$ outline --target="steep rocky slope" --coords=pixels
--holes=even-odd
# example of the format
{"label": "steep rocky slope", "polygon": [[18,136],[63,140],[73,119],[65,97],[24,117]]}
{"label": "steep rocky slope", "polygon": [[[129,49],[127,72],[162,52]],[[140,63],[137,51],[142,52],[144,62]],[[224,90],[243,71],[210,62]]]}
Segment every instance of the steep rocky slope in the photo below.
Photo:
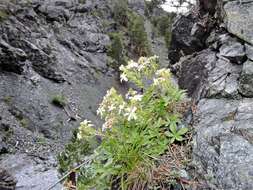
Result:
{"label": "steep rocky slope", "polygon": [[[252,58],[252,13],[253,1],[218,1],[206,10],[201,7],[197,14],[192,13],[182,16],[175,22],[173,32],[172,47],[170,55],[176,55],[172,58],[172,62],[176,62],[181,57],[180,61],[175,64],[173,68],[179,78],[179,85],[183,88],[188,90],[188,94],[192,97],[195,104],[193,111],[193,126],[195,130],[193,150],[193,161],[197,170],[198,178],[204,179],[203,188],[231,190],[236,190],[240,189],[247,190],[253,189],[253,111],[253,96],[252,91],[253,87],[252,78],[253,65]],[[203,3],[208,1],[199,1]]]}
{"label": "steep rocky slope", "polygon": [[[119,85],[118,74],[108,62],[107,47],[111,42],[108,33],[115,32],[115,22],[113,18],[112,0],[34,0],[30,1],[24,0],[17,1],[1,0],[0,5],[0,127],[0,172],[2,167],[17,179],[17,189],[30,190],[28,189],[39,190],[44,189],[58,180],[55,156],[61,151],[72,135],[72,131],[79,126],[80,121],[86,118],[99,126],[100,121],[96,114],[97,107],[107,90],[112,87],[124,92],[124,85]],[[129,8],[140,15],[144,16],[145,4],[143,0],[129,1]],[[3,171],[0,176],[0,189],[15,184],[15,179],[6,177]],[[61,189],[61,184],[54,188]]]}
{"label": "steep rocky slope", "polygon": [[[41,189],[57,181],[57,173],[55,167],[54,155],[61,150],[72,134],[72,130],[77,127],[83,118],[87,118],[96,123],[100,123],[95,111],[97,106],[108,89],[112,86],[123,89],[119,86],[117,76],[114,70],[107,65],[106,46],[110,43],[110,39],[103,29],[101,20],[94,13],[98,7],[107,9],[109,1],[91,1],[87,0],[85,4],[81,1],[61,0],[40,0],[36,1],[0,1],[0,8],[1,17],[0,26],[0,144],[0,152],[1,156],[0,165],[16,176],[18,180],[17,189]],[[64,108],[56,103],[65,103]]]}

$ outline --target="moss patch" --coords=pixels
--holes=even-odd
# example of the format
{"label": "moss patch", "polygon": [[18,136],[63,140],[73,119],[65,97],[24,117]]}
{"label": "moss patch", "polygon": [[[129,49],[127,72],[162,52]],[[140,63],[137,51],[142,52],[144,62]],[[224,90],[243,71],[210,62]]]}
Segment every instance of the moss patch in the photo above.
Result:
{"label": "moss patch", "polygon": [[67,102],[67,100],[65,96],[61,95],[55,95],[52,99],[52,101],[51,101],[53,105],[60,107],[62,107],[66,106]]}

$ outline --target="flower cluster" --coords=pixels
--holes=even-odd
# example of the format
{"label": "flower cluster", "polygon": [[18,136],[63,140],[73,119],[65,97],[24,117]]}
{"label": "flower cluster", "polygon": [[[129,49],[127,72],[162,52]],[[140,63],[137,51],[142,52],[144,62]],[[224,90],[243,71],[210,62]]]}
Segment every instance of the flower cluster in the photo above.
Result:
{"label": "flower cluster", "polygon": [[142,94],[138,94],[138,92],[131,89],[130,89],[126,95],[126,97],[127,99],[132,101],[133,102],[137,101],[136,102],[143,100],[142,99],[143,95]]}
{"label": "flower cluster", "polygon": [[165,68],[161,69],[157,71],[156,70],[155,76],[157,77],[153,79],[153,82],[154,86],[160,86],[165,83],[171,82],[170,80],[171,76],[170,69],[163,69]]}
{"label": "flower cluster", "polygon": [[93,127],[95,126],[91,123],[92,122],[88,120],[84,120],[84,121],[80,123],[79,132],[78,130],[77,137],[78,139],[82,139],[92,136],[96,133],[96,131]]}
{"label": "flower cluster", "polygon": [[129,62],[127,66],[121,65],[120,68],[119,68],[122,73],[120,77],[121,82],[125,81],[125,82],[129,81],[134,82],[137,86],[142,88],[144,86],[143,83],[143,79],[151,77],[157,69],[158,67],[158,57],[156,56],[154,56],[149,58],[143,57],[142,57],[137,61],[139,62],[129,61]]}
{"label": "flower cluster", "polygon": [[98,111],[97,109],[97,114],[101,116],[101,118],[105,119],[114,117],[118,115],[119,113],[119,112],[118,108],[121,107],[121,108],[125,106],[122,105],[125,105],[125,102],[122,96],[119,94],[117,92],[114,88],[109,89],[104,97],[102,102],[99,106]]}
{"label": "flower cluster", "polygon": [[[94,151],[94,159],[91,163],[90,167],[92,172],[90,175],[86,170],[82,170],[87,183],[86,186],[92,188],[79,188],[82,189],[111,189],[108,185],[112,183],[116,176],[121,178],[122,183],[126,184],[121,186],[127,187],[129,183],[127,176],[135,172],[140,165],[145,165],[149,161],[148,168],[155,163],[153,159],[163,154],[168,148],[170,142],[179,141],[183,141],[183,136],[187,131],[186,129],[178,130],[177,125],[180,121],[180,117],[175,108],[175,106],[181,99],[184,92],[179,90],[171,81],[171,74],[169,69],[162,69],[158,70],[158,57],[154,56],[149,58],[141,57],[137,62],[131,61],[125,66],[120,66],[121,73],[121,81],[128,81],[133,83],[138,87],[137,90],[130,89],[125,97],[120,94],[113,88],[108,90],[96,113],[105,121],[101,129],[95,129],[91,122],[87,120],[83,121],[80,126],[79,131],[77,135],[78,139],[93,140],[97,138],[90,138],[98,135],[102,138],[102,142]],[[100,188],[102,183],[106,188]],[[146,84],[152,82],[152,84]]]}

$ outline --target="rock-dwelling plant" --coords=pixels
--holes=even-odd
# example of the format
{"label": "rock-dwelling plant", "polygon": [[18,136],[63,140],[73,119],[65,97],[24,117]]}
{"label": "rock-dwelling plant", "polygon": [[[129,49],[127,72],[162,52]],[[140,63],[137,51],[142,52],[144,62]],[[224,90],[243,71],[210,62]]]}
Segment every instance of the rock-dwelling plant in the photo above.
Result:
{"label": "rock-dwelling plant", "polygon": [[84,190],[89,189],[105,190],[108,189],[142,189],[139,187],[148,187],[152,182],[152,172],[159,157],[167,151],[171,144],[177,141],[182,141],[187,129],[178,129],[177,125],[180,121],[180,114],[174,109],[180,102],[184,95],[184,91],[178,89],[171,81],[171,72],[167,69],[162,69],[158,70],[158,57],[154,56],[149,58],[141,57],[138,62],[131,61],[125,66],[120,66],[121,76],[121,81],[134,83],[139,90],[129,89],[128,93],[124,97],[113,88],[108,91],[99,107],[97,113],[105,121],[102,128],[96,129],[90,121],[86,120],[81,123],[77,135],[78,141],[87,141],[92,143],[99,138],[101,142],[90,155],[85,158],[90,160],[80,170],[78,178],[78,189]]}

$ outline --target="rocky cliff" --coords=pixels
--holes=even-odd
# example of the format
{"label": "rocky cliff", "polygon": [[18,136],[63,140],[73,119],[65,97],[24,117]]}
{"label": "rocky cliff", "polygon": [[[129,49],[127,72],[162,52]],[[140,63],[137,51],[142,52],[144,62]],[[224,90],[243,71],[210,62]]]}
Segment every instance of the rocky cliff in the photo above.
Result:
{"label": "rocky cliff", "polygon": [[[200,6],[199,9],[178,18],[174,24],[173,32],[172,47],[170,51],[171,58],[171,62],[176,64],[172,66],[179,79],[179,83],[180,87],[187,89],[188,93],[192,98],[195,105],[193,109],[193,127],[195,131],[194,137],[193,154],[193,160],[198,178],[203,180],[202,189],[213,189],[236,190],[240,189],[247,190],[253,189],[253,111],[253,80],[252,82],[253,72],[252,52],[253,46],[252,17],[253,1],[223,1],[219,0],[206,10]],[[204,6],[207,1],[199,1]]]}
{"label": "rocky cliff", "polygon": [[[109,26],[99,17],[99,13],[108,20],[112,19],[112,8],[109,0],[34,0],[30,1],[22,0],[1,0],[0,5],[0,135],[0,169],[0,184],[0,188],[11,189],[17,182],[17,189],[34,190],[44,189],[58,180],[55,157],[72,135],[72,130],[76,128],[85,117],[97,124],[101,123],[96,114],[96,109],[107,89],[113,86],[123,92],[125,87],[118,83],[117,72],[108,62],[107,47],[110,43],[110,39],[107,33],[116,30],[113,21]],[[174,23],[171,46],[169,53],[170,63],[165,55],[166,51],[164,41],[160,38],[153,38],[151,30],[151,24],[147,19],[145,25],[152,50],[161,56],[162,66],[169,66],[178,78],[179,87],[187,90],[188,94],[193,100],[191,124],[194,130],[192,173],[199,183],[198,189],[253,190],[253,42],[252,21],[253,1],[247,0],[236,1],[220,0],[211,1],[199,0],[197,8],[188,13],[177,18]],[[129,7],[139,14],[144,15],[144,9],[145,5],[143,0],[129,0]],[[62,189],[61,184],[54,189]]]}
{"label": "rocky cliff", "polygon": [[71,136],[73,129],[77,127],[84,118],[88,118],[98,125],[100,121],[96,115],[97,106],[108,89],[112,86],[123,89],[118,83],[117,75],[113,69],[107,65],[106,46],[110,43],[110,39],[104,30],[102,20],[95,14],[98,7],[108,11],[108,16],[112,15],[109,2],[101,0],[95,1],[54,0],[12,1],[0,1],[0,114],[0,153],[1,157],[0,166],[7,169],[18,178],[17,189],[42,189],[57,181],[56,163],[54,159],[55,154],[61,149]]}
{"label": "rocky cliff", "polygon": [[[0,141],[0,189],[12,189],[16,185],[16,189],[31,190],[39,190],[47,188],[58,180],[57,165],[55,158],[72,136],[73,130],[77,128],[82,120],[88,119],[98,126],[102,123],[97,116],[96,111],[98,106],[106,92],[112,86],[122,92],[126,87],[119,83],[117,69],[110,61],[112,59],[108,55],[108,48],[112,43],[109,33],[121,32],[121,28],[114,19],[115,15],[115,0],[12,0],[0,0],[0,7]],[[147,19],[143,24],[147,31],[149,43],[156,54],[162,54],[162,60],[168,65],[167,51],[164,40],[160,37],[151,39],[152,25]],[[128,0],[128,8],[134,13],[144,18],[145,8],[145,0]],[[129,36],[125,36],[123,44],[128,47],[129,41]],[[128,56],[136,58],[131,51]],[[60,184],[54,189],[63,189]]]}

